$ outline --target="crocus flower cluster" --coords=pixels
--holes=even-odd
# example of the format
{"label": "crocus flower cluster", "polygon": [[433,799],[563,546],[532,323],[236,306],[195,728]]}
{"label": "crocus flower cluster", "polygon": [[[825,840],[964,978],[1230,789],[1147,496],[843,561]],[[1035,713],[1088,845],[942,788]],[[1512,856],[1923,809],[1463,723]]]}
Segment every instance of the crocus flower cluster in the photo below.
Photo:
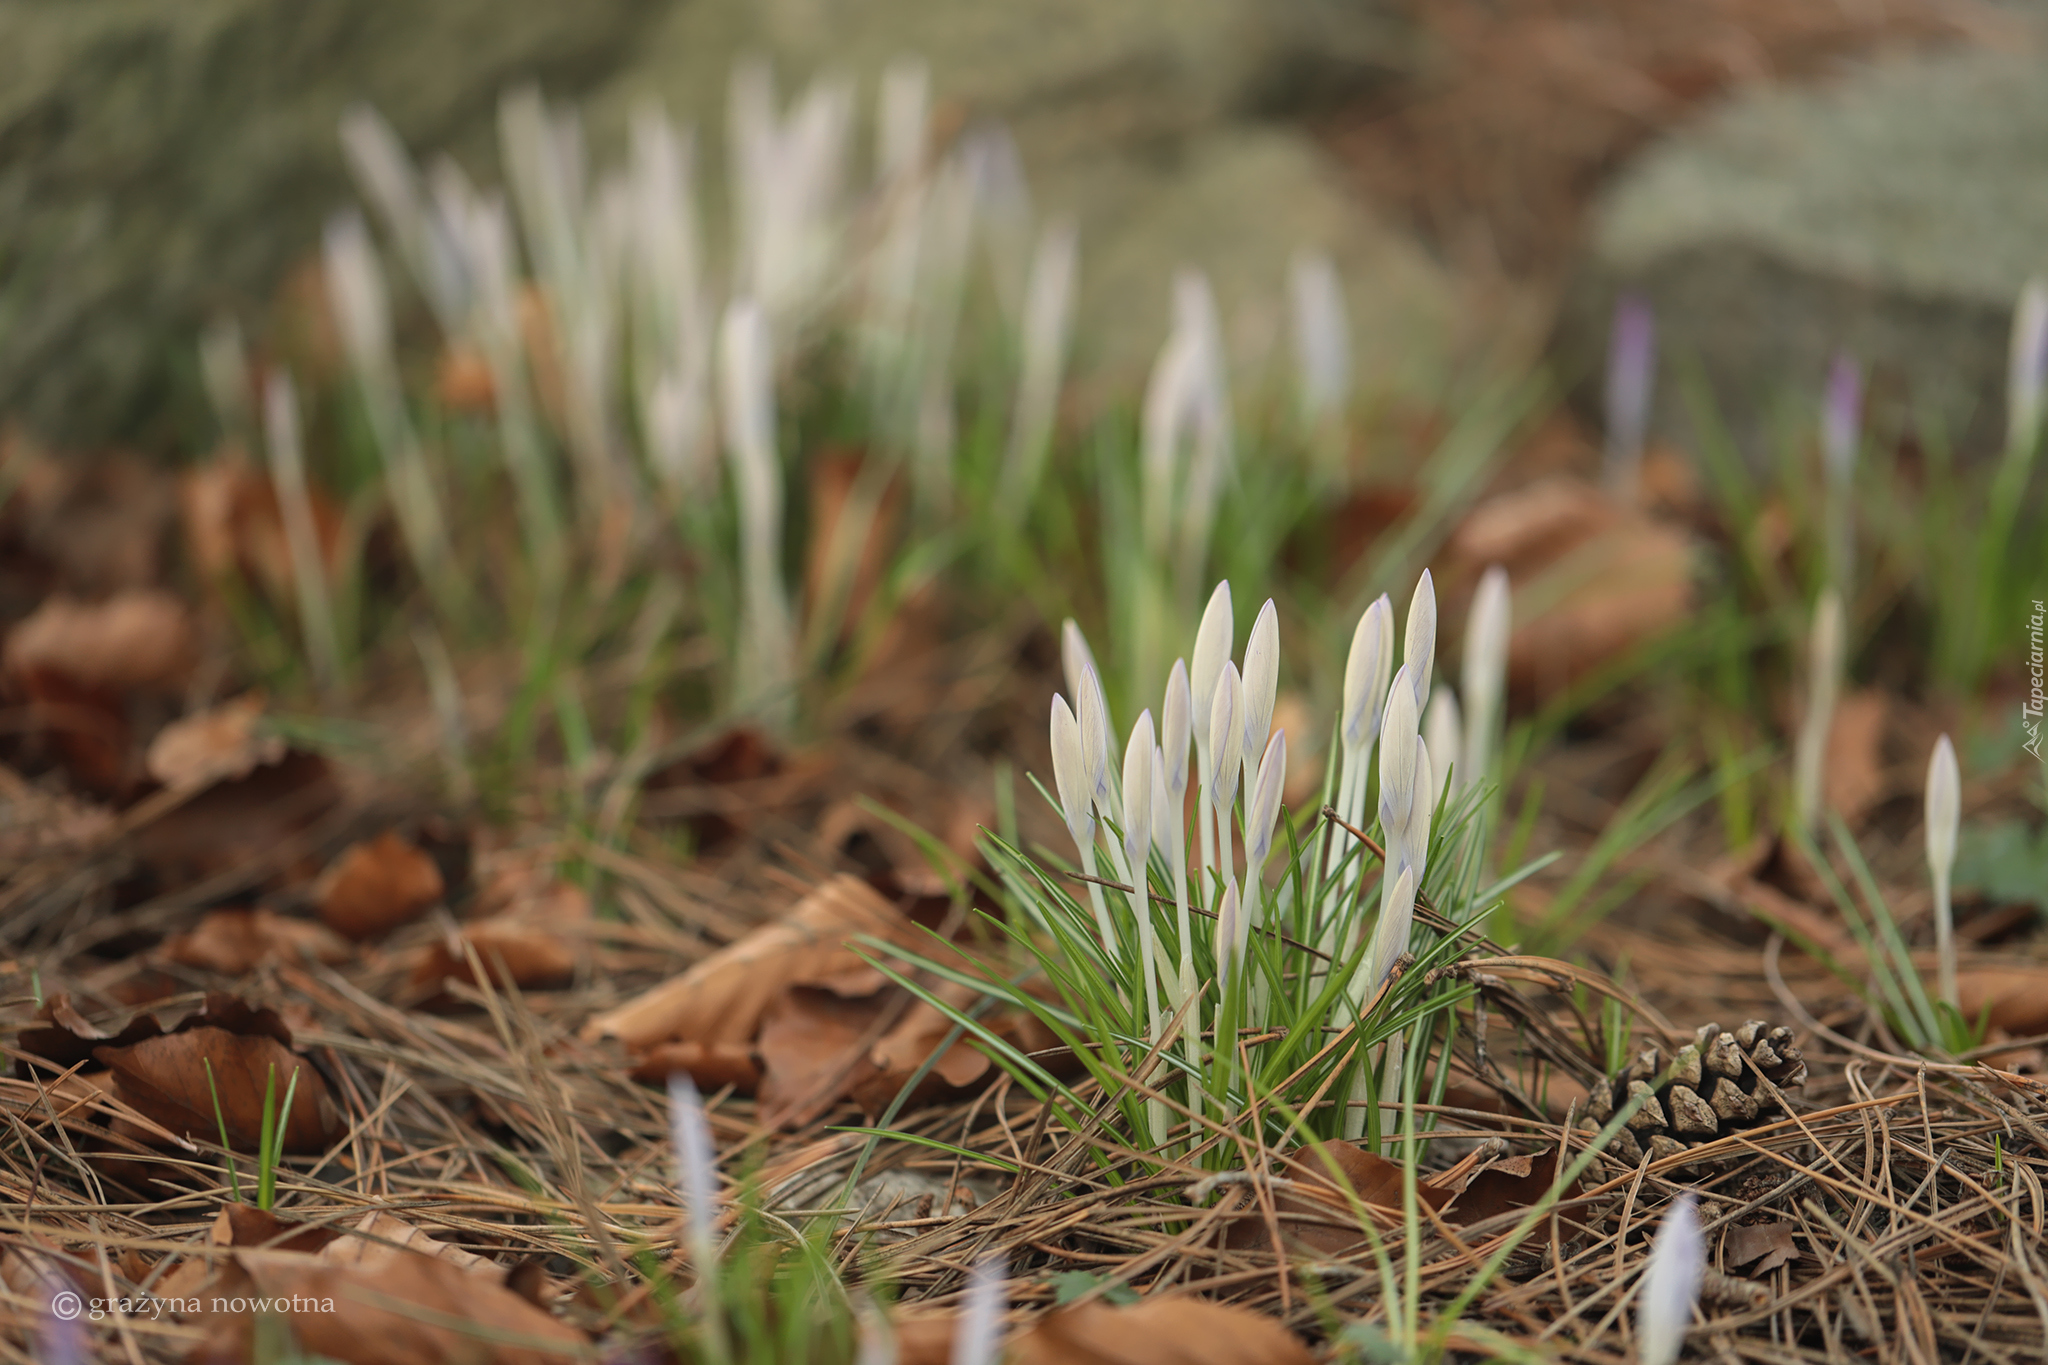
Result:
{"label": "crocus flower cluster", "polygon": [[[1051,749],[1059,803],[1083,873],[1096,936],[1107,958],[1140,981],[1153,1041],[1180,1014],[1192,1072],[1200,1069],[1198,1041],[1204,1015],[1255,1008],[1262,988],[1246,978],[1251,937],[1290,904],[1291,888],[1267,886],[1286,781],[1289,736],[1272,726],[1280,663],[1279,614],[1270,600],[1258,612],[1240,655],[1235,655],[1235,612],[1226,581],[1208,599],[1190,656],[1172,662],[1156,725],[1151,708],[1141,712],[1119,746],[1092,651],[1074,622],[1061,635],[1066,692],[1051,701]],[[1347,835],[1331,839],[1317,859],[1307,922],[1328,964],[1347,964],[1346,995],[1367,1006],[1408,949],[1415,907],[1428,875],[1432,826],[1446,777],[1468,749],[1483,770],[1504,682],[1508,609],[1506,576],[1495,569],[1480,588],[1463,674],[1477,724],[1465,722],[1450,688],[1439,689],[1432,738],[1424,739],[1422,708],[1434,669],[1438,611],[1433,580],[1425,571],[1408,605],[1400,669],[1394,669],[1394,612],[1384,595],[1370,604],[1357,622],[1347,663],[1329,775],[1339,817],[1356,828],[1377,824],[1386,852],[1375,917],[1357,891],[1366,860]],[[1199,1002],[1193,914],[1198,908],[1213,916],[1209,988]],[[1128,918],[1112,910],[1097,869],[1106,865],[1111,881],[1128,887]],[[1171,919],[1153,913],[1150,888],[1155,878],[1172,902]],[[1178,956],[1159,947],[1162,931],[1174,934]],[[1373,820],[1366,816],[1375,773],[1379,795]]]}

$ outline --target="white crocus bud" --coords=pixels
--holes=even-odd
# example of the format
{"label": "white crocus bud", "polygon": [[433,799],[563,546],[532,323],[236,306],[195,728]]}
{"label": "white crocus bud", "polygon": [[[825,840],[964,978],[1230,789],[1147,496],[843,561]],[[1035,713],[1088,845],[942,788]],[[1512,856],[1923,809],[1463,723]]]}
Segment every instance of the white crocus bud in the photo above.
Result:
{"label": "white crocus bud", "polygon": [[1131,733],[1124,758],[1122,773],[1122,811],[1125,824],[1123,844],[1127,875],[1138,892],[1133,899],[1134,909],[1145,920],[1142,902],[1148,846],[1151,836],[1151,805],[1154,787],[1152,764],[1157,751],[1151,712],[1147,710],[1141,713]]}
{"label": "white crocus bud", "polygon": [[2020,295],[2013,319],[2010,349],[2008,385],[2008,444],[2015,450],[2029,448],[2038,439],[2042,422],[2044,378],[2048,378],[2048,281],[2038,277],[2028,281]]}
{"label": "white crocus bud", "polygon": [[[1094,774],[1090,770],[1082,726],[1063,697],[1056,695],[1052,704],[1050,737],[1056,789],[1071,838],[1075,842],[1083,873],[1091,879],[1096,875]],[[1105,951],[1114,951],[1116,939],[1100,885],[1090,880],[1086,888]],[[1084,710],[1091,709],[1084,701]]]}
{"label": "white crocus bud", "polygon": [[305,469],[298,399],[288,372],[275,370],[268,376],[264,394],[266,445],[280,520],[283,526],[304,641],[317,682],[324,690],[339,686],[341,670],[340,636],[335,621],[325,558],[314,513]]}
{"label": "white crocus bud", "polygon": [[1409,674],[1419,712],[1430,694],[1437,630],[1437,606],[1431,572],[1426,568],[1422,573],[1411,600],[1404,631],[1403,662]]}
{"label": "white crocus bud", "polygon": [[1926,780],[1925,803],[1926,849],[1933,887],[1938,958],[1940,999],[1959,1009],[1956,951],[1954,942],[1951,897],[1951,877],[1956,856],[1960,818],[1960,774],[1954,747],[1947,733],[1938,738],[1931,756]]}
{"label": "white crocus bud", "polygon": [[1250,766],[1267,745],[1277,690],[1279,651],[1276,608],[1270,598],[1261,609],[1247,642],[1242,673],[1244,692],[1243,722],[1244,726],[1243,759],[1246,769],[1244,776],[1247,791],[1255,778]]}
{"label": "white crocus bud", "polygon": [[1402,836],[1403,853],[1416,875],[1418,893],[1428,866],[1429,840],[1438,793],[1437,780],[1427,741],[1417,739],[1412,787],[1413,794]]}
{"label": "white crocus bud", "polygon": [[1238,672],[1233,664],[1226,660],[1218,680],[1210,710],[1210,762],[1206,785],[1211,803],[1220,809],[1227,809],[1234,800],[1243,746],[1243,731],[1240,719],[1242,713],[1243,691]]}
{"label": "white crocus bud", "polygon": [[1247,846],[1247,885],[1257,879],[1271,855],[1286,774],[1286,739],[1284,731],[1274,731],[1257,766],[1257,775],[1247,800],[1245,823]]}
{"label": "white crocus bud", "polygon": [[[1393,663],[1393,614],[1389,598],[1384,593],[1367,608],[1356,625],[1347,658],[1337,736],[1342,751],[1336,805],[1340,818],[1354,826],[1365,824],[1365,798],[1369,780],[1369,755],[1378,736]],[[1333,872],[1343,858],[1345,842],[1333,833],[1325,857],[1325,873]],[[1345,888],[1357,883],[1354,871],[1344,878]]]}
{"label": "white crocus bud", "polygon": [[1242,720],[1242,689],[1236,668],[1226,659],[1216,689],[1210,712],[1210,742],[1204,796],[1215,831],[1214,843],[1205,849],[1211,865],[1226,884],[1236,884],[1231,851],[1230,817],[1240,770],[1243,737]]}
{"label": "white crocus bud", "polygon": [[1079,723],[1063,696],[1055,695],[1051,705],[1050,744],[1057,793],[1068,828],[1083,858],[1092,856],[1095,823],[1092,806],[1092,790]]}
{"label": "white crocus bud", "polygon": [[[1190,665],[1190,679],[1195,716],[1206,722],[1213,701],[1218,679],[1234,648],[1234,620],[1229,582],[1225,579],[1217,584],[1205,608],[1198,630]],[[1205,743],[1206,737],[1198,727],[1197,736],[1198,749]]]}
{"label": "white crocus bud", "polygon": [[1431,753],[1444,756],[1453,781],[1460,787],[1464,786],[1465,776],[1456,760],[1460,752],[1463,724],[1457,697],[1448,686],[1437,685],[1424,714],[1421,737]]}
{"label": "white crocus bud", "polygon": [[1083,694],[1083,679],[1086,672],[1093,671],[1099,681],[1100,671],[1084,633],[1071,617],[1061,623],[1061,660],[1063,677],[1068,689],[1077,699]]}
{"label": "white crocus bud", "polygon": [[1654,1240],[1639,1291],[1637,1315],[1638,1361],[1643,1365],[1673,1365],[1678,1359],[1704,1276],[1707,1252],[1692,1192],[1682,1193],[1666,1214]]}
{"label": "white crocus bud", "polygon": [[1147,556],[1163,561],[1170,553],[1176,487],[1182,482],[1179,455],[1194,415],[1200,365],[1199,340],[1178,325],[1169,334],[1151,370],[1141,410],[1141,536]]}
{"label": "white crocus bud", "polygon": [[[1147,1020],[1151,1022],[1155,1037],[1160,1017],[1158,979],[1165,973],[1160,970],[1155,923],[1149,903],[1147,865],[1152,833],[1151,806],[1155,790],[1153,763],[1156,750],[1151,712],[1141,712],[1130,737],[1123,763],[1122,811],[1126,823],[1123,834],[1124,875],[1132,889],[1128,900],[1139,932],[1139,968],[1143,981]],[[1159,1113],[1152,1118],[1155,1132],[1165,1128],[1165,1114]]]}
{"label": "white crocus bud", "polygon": [[1402,847],[1408,816],[1415,794],[1413,788],[1415,756],[1420,740],[1417,732],[1416,703],[1408,665],[1404,663],[1390,682],[1379,751],[1380,817],[1385,844],[1386,874],[1393,875],[1404,863]]}
{"label": "white crocus bud", "polygon": [[[1153,843],[1165,858],[1174,888],[1176,921],[1180,947],[1179,971],[1173,1005],[1177,1009],[1185,1003],[1195,988],[1189,899],[1187,890],[1185,832],[1182,803],[1167,790],[1164,773],[1167,765],[1163,754],[1155,754],[1151,810]],[[1196,1049],[1200,1025],[1194,1008],[1190,1007],[1189,1016],[1181,1026],[1190,1031],[1190,1050]]]}
{"label": "white crocus bud", "polygon": [[743,626],[737,691],[743,708],[760,709],[779,722],[786,722],[793,704],[795,636],[780,569],[783,498],[782,470],[775,449],[772,360],[766,320],[759,306],[743,298],[729,306],[721,328],[719,361],[726,442],[740,510]]}
{"label": "white crocus bud", "polygon": [[1115,815],[1115,801],[1120,797],[1118,773],[1113,765],[1110,744],[1111,729],[1103,689],[1091,663],[1083,666],[1078,691],[1078,715],[1086,777],[1089,784],[1089,799],[1105,814]]}
{"label": "white crocus bud", "polygon": [[1166,861],[1169,871],[1178,877],[1185,866],[1185,831],[1180,803],[1173,796],[1168,785],[1166,774],[1168,763],[1163,751],[1155,750],[1151,770],[1153,793],[1148,807],[1153,846]]}
{"label": "white crocus bud", "polygon": [[1462,676],[1465,736],[1459,754],[1459,783],[1463,787],[1484,779],[1491,764],[1493,736],[1505,692],[1508,650],[1511,633],[1511,598],[1508,574],[1497,564],[1486,569],[1475,594],[1467,624]]}
{"label": "white crocus bud", "polygon": [[1163,760],[1161,774],[1176,811],[1180,810],[1189,782],[1188,758],[1193,701],[1186,666],[1182,660],[1176,659],[1170,672],[1162,708],[1160,729]]}
{"label": "white crocus bud", "polygon": [[1237,960],[1242,916],[1238,893],[1235,885],[1226,885],[1221,899],[1215,931],[1215,955],[1219,982],[1227,982]]}
{"label": "white crocus bud", "polygon": [[1368,999],[1386,981],[1400,955],[1408,950],[1416,901],[1417,877],[1413,867],[1404,867],[1393,881],[1382,908],[1380,918],[1375,930],[1364,998]]}
{"label": "white crocus bud", "polygon": [[676,1071],[668,1079],[672,1142],[685,1216],[686,1240],[700,1280],[709,1276],[715,1257],[715,1221],[718,1191],[713,1142],[697,1088],[688,1072]]}
{"label": "white crocus bud", "polygon": [[1794,817],[1799,828],[1810,833],[1815,829],[1821,809],[1826,751],[1836,702],[1841,666],[1842,604],[1840,594],[1832,586],[1823,590],[1817,601],[1809,640],[1807,705],[1795,746]]}
{"label": "white crocus bud", "polygon": [[1290,265],[1290,288],[1297,364],[1299,369],[1298,402],[1304,425],[1312,430],[1324,429],[1341,420],[1349,395],[1352,369],[1350,339],[1342,286],[1329,256],[1319,253],[1297,253]]}
{"label": "white crocus bud", "polygon": [[1028,278],[1021,342],[1021,369],[1005,460],[1000,506],[1013,522],[1022,520],[1032,501],[1053,436],[1071,328],[1077,266],[1077,230],[1070,219],[1048,225],[1038,243]]}
{"label": "white crocus bud", "polygon": [[1340,723],[1341,741],[1347,750],[1370,746],[1378,737],[1384,701],[1394,665],[1393,648],[1393,614],[1389,597],[1384,593],[1362,613],[1353,635],[1343,683],[1343,712]]}

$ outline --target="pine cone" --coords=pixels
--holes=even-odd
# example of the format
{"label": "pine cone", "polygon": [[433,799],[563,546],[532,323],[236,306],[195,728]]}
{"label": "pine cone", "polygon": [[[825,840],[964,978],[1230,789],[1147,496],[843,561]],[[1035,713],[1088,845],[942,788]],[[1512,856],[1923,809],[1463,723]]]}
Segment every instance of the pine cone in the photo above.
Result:
{"label": "pine cone", "polygon": [[1580,1127],[1597,1132],[1633,1095],[1647,1091],[1651,1095],[1606,1150],[1609,1155],[1632,1164],[1679,1154],[1733,1132],[1771,1122],[1785,1110],[1780,1090],[1795,1088],[1804,1082],[1808,1070],[1789,1028],[1751,1019],[1730,1033],[1711,1022],[1697,1030],[1695,1042],[1680,1048],[1672,1059],[1670,1081],[1664,1080],[1668,1064],[1658,1046],[1647,1047],[1616,1077],[1592,1090]]}

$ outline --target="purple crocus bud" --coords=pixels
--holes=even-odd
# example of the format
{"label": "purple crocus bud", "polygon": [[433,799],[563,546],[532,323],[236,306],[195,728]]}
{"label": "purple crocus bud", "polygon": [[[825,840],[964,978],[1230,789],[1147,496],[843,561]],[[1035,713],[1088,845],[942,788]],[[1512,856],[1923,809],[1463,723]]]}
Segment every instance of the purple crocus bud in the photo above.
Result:
{"label": "purple crocus bud", "polygon": [[1823,457],[1829,480],[1845,484],[1853,471],[1860,441],[1863,384],[1860,366],[1847,354],[1838,354],[1830,366],[1822,422]]}
{"label": "purple crocus bud", "polygon": [[1605,478],[1610,491],[1632,498],[1637,485],[1655,382],[1656,359],[1654,318],[1648,303],[1636,294],[1625,294],[1617,301],[1612,324],[1605,387]]}
{"label": "purple crocus bud", "polygon": [[2011,336],[2008,399],[2009,444],[2017,450],[2037,440],[2042,420],[2044,382],[2048,382],[2048,280],[2034,278],[2024,286],[2015,311]]}

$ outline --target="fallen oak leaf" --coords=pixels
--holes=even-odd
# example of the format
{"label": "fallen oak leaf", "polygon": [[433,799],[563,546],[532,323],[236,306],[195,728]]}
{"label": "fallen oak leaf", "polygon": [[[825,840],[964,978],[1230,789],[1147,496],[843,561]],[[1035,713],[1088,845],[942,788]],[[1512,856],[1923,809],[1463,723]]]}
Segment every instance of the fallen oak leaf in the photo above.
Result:
{"label": "fallen oak leaf", "polygon": [[433,1256],[467,1272],[500,1278],[500,1268],[487,1258],[434,1238],[425,1230],[378,1208],[365,1213],[346,1233],[338,1231],[320,1248],[322,1259],[331,1263],[369,1268],[409,1252]]}
{"label": "fallen oak leaf", "polygon": [[825,881],[799,901],[790,913],[710,955],[689,970],[590,1020],[581,1031],[586,1041],[615,1037],[636,1054],[668,1041],[741,1044],[752,1042],[768,1004],[792,981],[825,979],[866,965],[847,943],[866,934],[921,951],[928,940],[905,916],[858,878],[842,874]]}
{"label": "fallen oak leaf", "polygon": [[28,700],[31,727],[48,735],[74,780],[98,795],[124,799],[131,795],[141,775],[134,750],[134,727],[130,703],[136,696],[174,696],[189,678],[195,654],[193,629],[184,603],[159,589],[120,592],[101,603],[85,603],[59,592],[8,631],[0,659],[0,676]]}
{"label": "fallen oak leaf", "polygon": [[1746,1274],[1759,1278],[1788,1263],[1799,1254],[1793,1237],[1798,1225],[1788,1221],[1773,1221],[1764,1223],[1737,1226],[1729,1229],[1724,1244],[1725,1261],[1728,1265],[1738,1267],[1755,1263]]}
{"label": "fallen oak leaf", "polygon": [[1516,584],[1516,618],[1509,648],[1509,676],[1517,693],[1549,697],[1605,664],[1685,622],[1693,596],[1694,543],[1684,530],[1616,502],[1590,483],[1554,475],[1490,500],[1474,509],[1448,540],[1446,579],[1475,580],[1488,565],[1502,565]]}
{"label": "fallen oak leaf", "polygon": [[41,1026],[24,1028],[15,1041],[20,1054],[14,1063],[14,1074],[21,1079],[30,1079],[38,1069],[34,1061],[45,1062],[53,1073],[70,1070],[92,1060],[95,1049],[102,1046],[125,1047],[162,1034],[164,1029],[154,1015],[139,1012],[112,1033],[88,1021],[75,1007],[68,992],[59,991],[48,995],[37,1017],[46,1022]]}
{"label": "fallen oak leaf", "polygon": [[630,1074],[635,1081],[660,1082],[676,1072],[688,1073],[700,1090],[711,1093],[729,1086],[740,1092],[753,1093],[761,1081],[762,1069],[752,1045],[736,1043],[705,1043],[691,1041],[658,1043],[642,1055]]}
{"label": "fallen oak leaf", "polygon": [[1959,973],[1957,982],[1961,1014],[1971,1022],[1987,1015],[1990,1026],[2016,1039],[2048,1034],[2048,964],[2027,966],[1970,968]]}
{"label": "fallen oak leaf", "polygon": [[[1282,1159],[1289,1178],[1272,1189],[1273,1210],[1287,1248],[1334,1256],[1362,1245],[1365,1233],[1357,1226],[1355,1204],[1386,1227],[1401,1221],[1403,1202],[1403,1166],[1348,1142],[1330,1141],[1299,1147]],[[1227,1249],[1271,1249],[1273,1229],[1256,1203],[1230,1219],[1223,1241]],[[1418,1178],[1415,1184],[1419,1206],[1440,1209],[1453,1198],[1452,1190],[1435,1188]]]}
{"label": "fallen oak leaf", "polygon": [[302,1353],[357,1365],[553,1365],[583,1353],[586,1338],[506,1287],[440,1257],[396,1249],[388,1257],[356,1265],[285,1250],[237,1252],[208,1302],[231,1305],[200,1320],[204,1340],[186,1359],[194,1365],[238,1365],[252,1358],[256,1325],[255,1300],[285,1318]]}
{"label": "fallen oak leaf", "polygon": [[1005,1357],[1013,1365],[1308,1365],[1315,1359],[1306,1346],[1271,1317],[1243,1308],[1189,1297],[1150,1297],[1135,1305],[1121,1306],[1095,1300],[1058,1309],[1007,1342]]}
{"label": "fallen oak leaf", "polygon": [[[1446,1220],[1460,1226],[1531,1208],[1548,1196],[1556,1180],[1559,1149],[1552,1147],[1542,1152],[1501,1158],[1477,1171],[1445,1211]],[[1559,1195],[1561,1201],[1577,1197],[1581,1183],[1574,1179]]]}
{"label": "fallen oak leaf", "polygon": [[888,1012],[907,998],[897,992],[884,992],[887,979],[872,971],[850,973],[829,984],[789,984],[764,1008],[755,1045],[762,1062],[762,1076],[757,1092],[762,1123],[770,1127],[800,1127],[824,1111],[841,1094],[864,1081],[874,1068],[867,1052],[887,1024]]}
{"label": "fallen oak leaf", "polygon": [[322,921],[335,932],[358,941],[383,935],[423,914],[442,899],[445,888],[440,869],[433,859],[391,829],[373,839],[352,844],[339,855],[316,883],[312,895]]}
{"label": "fallen oak leaf", "polygon": [[174,694],[185,686],[196,658],[193,625],[186,605],[171,593],[154,588],[124,591],[92,604],[58,592],[8,631],[0,663],[8,676],[25,683],[39,676],[59,675],[79,688],[114,697],[140,691]]}
{"label": "fallen oak leaf", "polygon": [[135,828],[132,840],[137,858],[163,882],[183,883],[260,862],[276,863],[280,848],[290,848],[294,840],[338,804],[343,794],[327,760],[317,753],[289,749],[278,763],[256,767],[246,777],[217,783]]}
{"label": "fallen oak leaf", "polygon": [[265,706],[259,693],[251,693],[169,723],[152,740],[146,752],[145,766],[151,778],[176,791],[198,791],[221,781],[247,777],[255,768],[280,763],[288,750],[283,737],[260,728]]}
{"label": "fallen oak leaf", "polygon": [[327,965],[337,965],[355,956],[352,946],[323,925],[282,916],[263,908],[229,908],[209,912],[193,929],[172,936],[156,952],[161,959],[187,966],[234,976],[244,975],[260,966],[311,960]]}
{"label": "fallen oak leaf", "polygon": [[230,1144],[239,1150],[254,1150],[261,1133],[265,1090],[274,1075],[276,1103],[280,1107],[296,1073],[297,1085],[284,1127],[284,1150],[302,1154],[321,1150],[340,1134],[341,1120],[319,1072],[289,1049],[290,1034],[276,1014],[224,996],[209,998],[207,1009],[180,1024],[179,1030],[123,1047],[99,1046],[92,1055],[115,1074],[115,1096],[173,1134],[217,1141],[224,1120]]}
{"label": "fallen oak leaf", "polygon": [[480,986],[479,973],[496,988],[553,989],[568,985],[576,976],[577,958],[574,946],[559,933],[542,925],[512,921],[484,920],[457,928],[424,948],[410,975],[410,985],[417,990],[436,989],[453,980]]}
{"label": "fallen oak leaf", "polygon": [[251,1250],[278,1250],[308,1253],[319,1252],[342,1236],[340,1231],[330,1226],[312,1225],[280,1218],[274,1212],[244,1203],[230,1201],[216,1215],[209,1239],[214,1245]]}

